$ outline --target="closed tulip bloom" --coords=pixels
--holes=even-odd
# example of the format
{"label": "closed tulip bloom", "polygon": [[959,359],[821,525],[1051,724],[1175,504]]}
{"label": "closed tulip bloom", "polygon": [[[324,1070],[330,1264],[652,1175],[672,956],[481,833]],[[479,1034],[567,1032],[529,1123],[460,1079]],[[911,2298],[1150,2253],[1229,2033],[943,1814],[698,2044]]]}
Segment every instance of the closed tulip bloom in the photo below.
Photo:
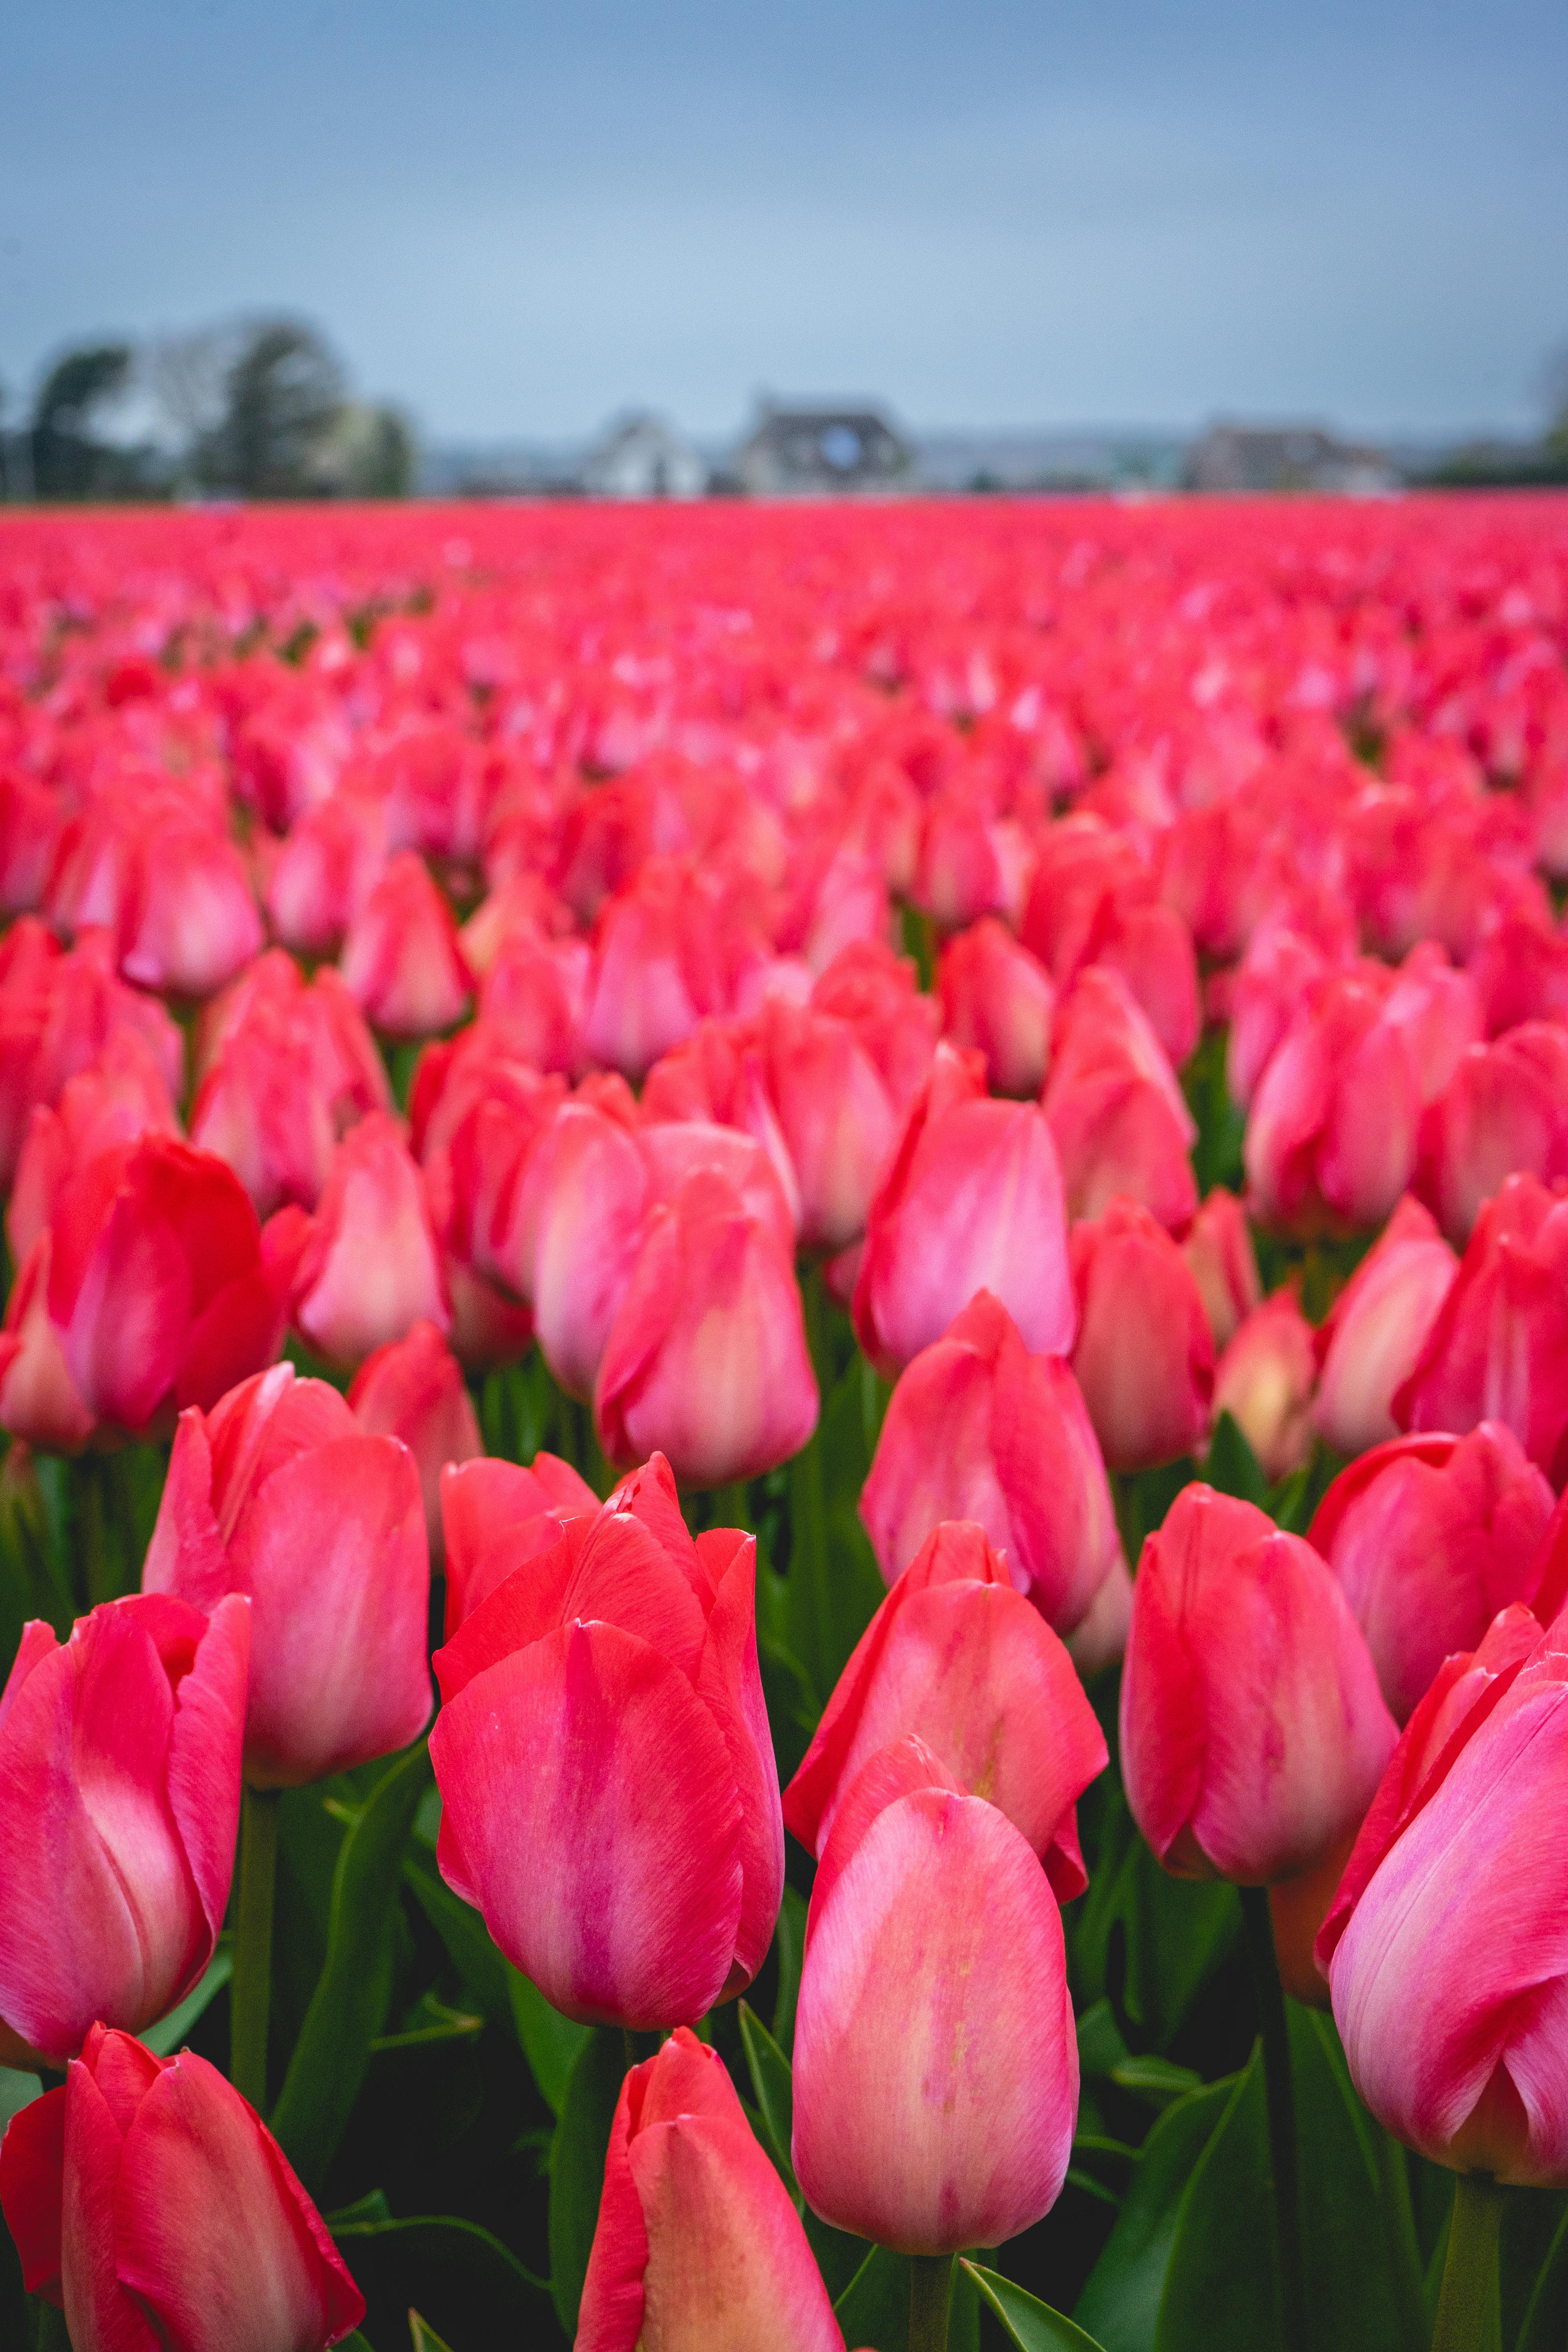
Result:
{"label": "closed tulip bloom", "polygon": [[595,1418],[601,1443],[610,1461],[623,1465],[651,1452],[663,1453],[684,1483],[709,1486],[762,1474],[798,1453],[816,1427],[819,1403],[793,1260],[781,1247],[774,1229],[751,1213],[739,1192],[718,1172],[699,1171],[649,1213],[637,1258],[607,1336],[595,1390]]}
{"label": "closed tulip bloom", "polygon": [[183,1092],[184,1050],[182,1034],[159,1002],[122,984],[114,974],[111,946],[101,932],[89,935],[69,953],[62,952],[52,933],[33,917],[25,916],[0,936],[0,1185],[10,1186],[31,1108],[56,1103],[67,1080],[98,1058],[113,1034],[129,1029],[153,1051],[172,1100]]}
{"label": "closed tulip bloom", "polygon": [[1415,1042],[1409,1025],[1388,1017],[1391,978],[1377,966],[1327,975],[1312,988],[1265,1072],[1252,1103],[1244,1147],[1249,1202],[1262,1221],[1304,1232],[1374,1227],[1387,1217],[1414,1173],[1423,1094]]}
{"label": "closed tulip bloom", "polygon": [[132,1031],[113,1034],[99,1058],[67,1082],[55,1107],[37,1106],[31,1115],[5,1213],[5,1229],[14,1264],[20,1265],[52,1219],[59,1194],[87,1160],[153,1131],[176,1137],[180,1129],[160,1063],[147,1045]]}
{"label": "closed tulip bloom", "polygon": [[286,835],[268,880],[265,903],[274,936],[297,953],[317,956],[336,954],[349,929],[360,916],[386,863],[385,826],[379,809],[369,801],[346,793],[338,793],[305,812]]}
{"label": "closed tulip bloom", "polygon": [[428,1037],[451,1027],[462,1016],[470,994],[470,980],[462,955],[453,915],[421,858],[411,850],[394,857],[372,888],[346,939],[341,961],[342,975],[354,999],[374,1027],[392,1037]]}
{"label": "closed tulip bloom", "polygon": [[900,1118],[905,1118],[931,1071],[940,1024],[940,1008],[931,997],[921,992],[913,963],[894,954],[882,941],[866,939],[846,945],[821,972],[810,994],[811,1008],[850,1022],[879,1070]]}
{"label": "closed tulip bloom", "polygon": [[821,1857],[846,1794],[870,1757],[909,1734],[918,1735],[959,1785],[1001,1807],[1040,1858],[1058,1900],[1069,1901],[1088,1885],[1076,1829],[1076,1801],[1108,1761],[1105,1741],[1064,1645],[1012,1584],[1008,1564],[988,1543],[981,1527],[962,1520],[939,1527],[894,1584],[848,1662],[784,1801],[784,1823],[808,1850]]}
{"label": "closed tulip bloom", "polygon": [[1083,1620],[1121,1550],[1114,1513],[1100,1449],[1080,1391],[1064,1358],[1030,1355],[1005,1307],[984,1290],[955,1318],[943,1337],[913,1359],[894,1388],[858,1508],[887,1582],[899,1577],[943,1520],[976,1521],[1007,1561],[1009,1579],[1064,1636]]}
{"label": "closed tulip bloom", "polygon": [[1568,2179],[1568,2102],[1563,2092],[1562,2049],[1568,1995],[1568,1844],[1562,1824],[1563,1790],[1568,1788],[1568,1663],[1562,1621],[1544,1635],[1529,1612],[1515,1605],[1499,1615],[1473,1654],[1450,1659],[1411,1718],[1370,1811],[1317,1946],[1352,2078],[1363,2101],[1390,2131],[1435,2162],[1521,2185],[1561,2187]]}
{"label": "closed tulip bloom", "polygon": [[1181,1491],[1157,1534],[1147,1538],[1137,1575],[1121,1698],[1121,1755],[1130,1809],[1159,1860],[1179,1875],[1221,1875],[1245,1885],[1272,1884],[1307,1871],[1355,1834],[1398,1735],[1379,1690],[1373,1660],[1339,1584],[1322,1558],[1304,1539],[1281,1533],[1256,1507],[1194,1484]]}
{"label": "closed tulip bloom", "polygon": [[571,1521],[558,1545],[531,1559],[489,1594],[435,1659],[444,1703],[431,1734],[431,1756],[444,1804],[437,1856],[448,1885],[481,1912],[498,1947],[568,2016],[641,2029],[697,2021],[717,2000],[744,1988],[763,1962],[783,1887],[783,1830],[773,1749],[762,1693],[754,1626],[755,1540],[738,1530],[711,1530],[694,1544],[681,1519],[670,1467],[658,1457],[620,1486],[595,1519]]}
{"label": "closed tulip bloom", "polygon": [[801,1243],[807,1251],[833,1254],[855,1243],[864,1232],[872,1196],[902,1128],[901,1111],[868,1048],[851,1022],[826,1013],[774,1001],[766,1005],[757,1024],[762,1064],[774,1117],[799,1197]]}
{"label": "closed tulip bloom", "polygon": [[440,1475],[439,1489],[447,1590],[445,1626],[447,1639],[488,1595],[520,1566],[553,1547],[569,1520],[597,1516],[601,1499],[570,1465],[542,1449],[527,1468],[508,1461],[482,1456],[449,1465]]}
{"label": "closed tulip bloom", "polygon": [[477,1415],[459,1366],[439,1331],[430,1322],[419,1321],[401,1339],[376,1350],[363,1361],[348,1392],[347,1402],[359,1426],[367,1433],[397,1437],[412,1454],[419,1475],[433,1568],[439,1571],[444,1560],[440,1483],[447,1465],[466,1463],[484,1451]]}
{"label": "closed tulip bloom", "polygon": [[931,2255],[1001,2242],[1038,2221],[1056,2201],[1066,2176],[1077,2113],[1079,2068],[1060,1916],[1047,1880],[1026,1839],[994,1804],[962,1792],[924,1743],[912,1738],[870,1759],[846,1796],[819,1864],[807,1929],[794,2049],[793,2164],[807,2202],[830,2223],[904,2252]]}
{"label": "closed tulip bloom", "polygon": [[844,2340],[799,2217],[778,2173],[754,2137],[719,2053],[680,2026],[654,2056],[633,2068],[625,2079],[611,2131],[599,2213],[579,2314],[575,2352],[843,2352]]}
{"label": "closed tulip bloom", "polygon": [[8,2063],[65,2064],[100,2017],[137,2032],[165,2013],[193,1987],[213,1956],[227,1901],[238,1811],[249,1636],[247,1604],[237,1597],[219,1601],[209,1619],[179,1601],[133,1597],[100,1606],[77,1622],[64,1645],[42,1621],[27,1624],[0,1703],[0,1891],[7,1928],[0,1946],[0,2052]]}
{"label": "closed tulip bloom", "polygon": [[1050,1074],[1042,1100],[1061,1163],[1069,1218],[1094,1219],[1114,1196],[1139,1200],[1171,1231],[1184,1230],[1198,1207],[1189,1153],[1197,1130],[1160,1042],[1125,983],[1112,971],[1090,966],[1080,975],[1058,1013]]}
{"label": "closed tulip bloom", "polygon": [[1318,1431],[1336,1451],[1356,1455],[1398,1433],[1392,1402],[1422,1355],[1430,1329],[1458,1271],[1458,1261],[1423,1204],[1407,1195],[1399,1204],[1384,1233],[1343,1288],[1314,1338],[1321,1370],[1313,1415]]}
{"label": "closed tulip bloom", "polygon": [[1528,1172],[1549,1183],[1568,1176],[1568,1033],[1553,1022],[1527,1023],[1489,1045],[1473,1044],[1459,1060],[1449,1084],[1425,1116],[1414,1189],[1433,1209],[1445,1234],[1458,1247],[1467,1241],[1482,1206],[1510,1175]]}
{"label": "closed tulip bloom", "polygon": [[610,1329],[640,1249],[650,1183],[647,1160],[630,1117],[580,1097],[563,1104],[538,1146],[519,1196],[518,1259],[520,1286],[531,1303],[540,1351],[556,1381],[576,1399],[591,1398]]}
{"label": "closed tulip bloom", "polygon": [[1313,1440],[1311,1408],[1317,1369],[1313,1330],[1304,1318],[1293,1292],[1287,1288],[1275,1293],[1240,1325],[1215,1366],[1211,1407],[1215,1418],[1227,1410],[1242,1430],[1268,1480],[1278,1480],[1301,1465],[1310,1454]]}
{"label": "closed tulip bloom", "polygon": [[1464,1433],[1484,1420],[1503,1422],[1518,1436],[1528,1456],[1557,1484],[1568,1470],[1568,1201],[1528,1175],[1510,1177],[1480,1213],[1456,1276],[1431,1324],[1421,1356],[1393,1400],[1394,1419],[1402,1429]]}
{"label": "closed tulip bloom", "polygon": [[186,999],[204,998],[221,986],[261,950],[262,926],[239,851],[201,814],[170,814],[132,845],[114,919],[120,948],[120,967],[126,979],[146,989]]}
{"label": "closed tulip bloom", "polygon": [[356,2328],[366,2307],[316,2210],[258,2116],[216,2068],[188,2051],[160,2060],[126,2033],[97,2026],[68,2069],[67,2084],[19,2111],[0,2143],[0,2202],[18,2248],[26,2287],[63,2311],[74,2352],[323,2352]]}
{"label": "closed tulip bloom", "polygon": [[1108,1468],[1138,1471],[1198,1449],[1208,1429],[1215,1360],[1212,1337],[1198,1286],[1181,1250],[1153,1216],[1135,1202],[1115,1200],[1099,1222],[1073,1228],[1071,1256],[1079,1324],[1071,1365]]}
{"label": "closed tulip bloom", "polygon": [[930,1078],[917,1100],[895,1155],[871,1204],[852,1309],[857,1337],[872,1363],[889,1379],[941,1335],[980,1289],[989,1289],[1008,1311],[1032,1352],[1064,1353],[1071,1345],[1075,1326],[1060,1171],[1048,1127],[1037,1107],[991,1100],[984,1093],[976,1057],[963,1057],[940,1046]]}
{"label": "closed tulip bloom", "polygon": [[1224,1187],[1215,1187],[1205,1197],[1182,1244],[1183,1254],[1197,1285],[1217,1350],[1223,1350],[1240,1326],[1261,1302],[1262,1289],[1251,1234],[1241,1202]]}
{"label": "closed tulip bloom", "polygon": [[999,1094],[1028,1099],[1040,1092],[1048,1064],[1057,992],[1044,965],[998,919],[988,914],[950,941],[943,950],[937,971],[937,992],[942,1006],[944,1035],[958,1048],[979,1050],[985,1057],[988,1083]]}
{"label": "closed tulip bloom", "polygon": [[358,1365],[376,1349],[403,1337],[421,1319],[445,1333],[449,1322],[433,1223],[419,1171],[405,1147],[400,1123],[387,1113],[374,1113],[361,1122],[339,1144],[297,1268],[293,1314],[297,1328],[321,1358],[345,1370]]}
{"label": "closed tulip bloom", "polygon": [[228,1592],[246,1593],[251,1603],[251,1652],[245,1753],[246,1778],[256,1787],[296,1786],[400,1748],[420,1735],[431,1710],[426,1655],[428,1560],[417,1470],[409,1450],[394,1437],[363,1433],[337,1391],[280,1365],[233,1390],[213,1412],[183,1414],[143,1572],[143,1591],[170,1594],[209,1611]]}
{"label": "closed tulip bloom", "polygon": [[1486,1422],[1462,1438],[1443,1434],[1402,1438],[1367,1452],[1332,1483],[1314,1517],[1308,1538],[1332,1565],[1367,1641],[1387,1704],[1398,1723],[1405,1722],[1448,1654],[1475,1647],[1493,1617],[1510,1601],[1532,1602],[1541,1570],[1538,1549],[1554,1504],[1552,1489],[1507,1427]]}

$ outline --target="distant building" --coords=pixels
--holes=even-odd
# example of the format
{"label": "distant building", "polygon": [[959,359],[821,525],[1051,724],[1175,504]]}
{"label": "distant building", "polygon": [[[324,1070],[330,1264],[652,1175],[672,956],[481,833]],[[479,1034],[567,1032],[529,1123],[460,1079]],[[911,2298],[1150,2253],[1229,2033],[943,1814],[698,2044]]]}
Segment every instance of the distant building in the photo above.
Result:
{"label": "distant building", "polygon": [[1263,427],[1217,422],[1190,447],[1183,470],[1183,487],[1198,491],[1240,493],[1303,491],[1371,496],[1398,488],[1400,476],[1385,456],[1377,449],[1342,442],[1321,427],[1307,425]]}
{"label": "distant building", "polygon": [[619,420],[587,455],[582,467],[582,486],[591,497],[638,499],[700,497],[708,487],[708,467],[697,450],[661,418],[648,412],[636,412]]}
{"label": "distant building", "polygon": [[731,467],[742,490],[753,496],[828,496],[888,492],[914,487],[913,447],[881,412],[870,405],[791,407],[764,403],[756,424],[733,457]]}

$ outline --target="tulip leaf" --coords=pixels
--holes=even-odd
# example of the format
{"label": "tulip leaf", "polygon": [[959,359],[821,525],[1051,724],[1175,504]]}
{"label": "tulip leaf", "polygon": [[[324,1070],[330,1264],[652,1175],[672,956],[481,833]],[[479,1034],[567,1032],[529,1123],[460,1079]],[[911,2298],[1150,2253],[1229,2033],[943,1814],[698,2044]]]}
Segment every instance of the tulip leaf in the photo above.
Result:
{"label": "tulip leaf", "polygon": [[574,2065],[552,2145],[550,2166],[549,2241],[552,2264],[552,2287],[557,2317],[569,2339],[575,2334],[582,2291],[597,2221],[611,2132],[627,2063],[623,2038],[618,2030],[592,2029]]}
{"label": "tulip leaf", "polygon": [[1517,2340],[1516,2352],[1560,2352],[1568,2338],[1568,2216],[1564,2217],[1553,2238],[1530,2298]]}
{"label": "tulip leaf", "polygon": [[1217,1491],[1264,1507],[1268,1496],[1268,1483],[1254,1449],[1234,1415],[1227,1410],[1221,1411],[1215,1423],[1205,1469],[1205,1481]]}
{"label": "tulip leaf", "polygon": [[742,2000],[739,2004],[740,2031],[763,2127],[763,2145],[797,2205],[800,2200],[793,2168],[791,2144],[793,2126],[793,2079],[789,2062],[749,2005]]}
{"label": "tulip leaf", "polygon": [[334,1874],[325,1959],[272,2116],[272,2129],[308,2188],[319,2187],[353,2110],[384,2009],[389,1982],[384,1957],[401,1882],[403,1854],[430,1771],[427,1748],[421,1741],[384,1773],[343,1840]]}
{"label": "tulip leaf", "polygon": [[1108,1790],[1100,1808],[1100,1851],[1093,1856],[1089,1891],[1070,1927],[1075,1979],[1090,2000],[1102,1993],[1110,1997],[1114,2021],[1129,2042],[1165,2048],[1182,2028],[1206,1986],[1230,1962],[1240,1936],[1240,1911],[1234,1889],[1223,1882],[1177,1880],[1163,1871],[1136,1829],[1121,1790]]}
{"label": "tulip leaf", "polygon": [[1153,2340],[1184,2192],[1198,2161],[1219,2124],[1235,2089],[1235,2078],[1211,2085],[1167,2108],[1156,2121],[1144,2144],[1115,2224],[1078,2302],[1075,2318],[1111,2352],[1146,2352]]}
{"label": "tulip leaf", "polygon": [[558,2119],[563,2111],[573,2071],[594,2029],[563,2016],[521,1970],[503,1960],[511,2015],[519,2041],[540,2091]]}
{"label": "tulip leaf", "polygon": [[1258,2051],[1230,2092],[1224,2113],[1192,2171],[1180,2203],[1153,2337],[1155,2352],[1270,2351],[1279,2343],[1267,2116],[1261,2053]]}
{"label": "tulip leaf", "polygon": [[8,2125],[12,2117],[42,2095],[43,2087],[40,2076],[34,2072],[0,2068],[0,2133]]}
{"label": "tulip leaf", "polygon": [[867,2352],[908,2352],[910,2294],[910,2276],[907,2258],[880,2246],[871,2248],[835,2303],[834,2312],[847,2347],[867,2347]]}
{"label": "tulip leaf", "polygon": [[176,2051],[215,1998],[231,1979],[233,1966],[232,1951],[226,1948],[216,1952],[201,1979],[187,1997],[156,2023],[145,2030],[140,2038],[153,2054],[165,2057]]}
{"label": "tulip leaf", "polygon": [[806,1902],[797,1888],[785,1882],[774,1938],[778,1953],[778,1988],[772,2029],[773,2040],[787,2053],[792,2048],[804,1951]]}
{"label": "tulip leaf", "polygon": [[1193,2070],[1180,2066],[1153,2053],[1127,2055],[1109,2069],[1109,2078],[1119,2087],[1142,2097],[1159,2107],[1165,2107],[1202,2087],[1202,2078]]}
{"label": "tulip leaf", "polygon": [[456,2343],[537,2342],[549,2316],[548,2288],[501,2242],[479,2224],[456,2216],[418,2216],[401,2219],[333,2220],[332,2235],[367,2304],[367,2320],[384,2345],[402,2336],[411,2308],[435,2313],[440,2328]]}
{"label": "tulip leaf", "polygon": [[1105,2352],[1096,2340],[1073,2323],[1002,2275],[965,2260],[959,2265],[1002,2323],[1012,2343],[1023,2352]]}
{"label": "tulip leaf", "polygon": [[416,2310],[411,2308],[408,2315],[408,2325],[413,2352],[449,2352],[449,2347]]}
{"label": "tulip leaf", "polygon": [[492,1942],[478,1912],[446,1885],[427,1848],[416,1834],[403,1864],[404,1879],[444,1948],[467,1995],[491,2023],[505,2025],[512,2017],[507,1964]]}

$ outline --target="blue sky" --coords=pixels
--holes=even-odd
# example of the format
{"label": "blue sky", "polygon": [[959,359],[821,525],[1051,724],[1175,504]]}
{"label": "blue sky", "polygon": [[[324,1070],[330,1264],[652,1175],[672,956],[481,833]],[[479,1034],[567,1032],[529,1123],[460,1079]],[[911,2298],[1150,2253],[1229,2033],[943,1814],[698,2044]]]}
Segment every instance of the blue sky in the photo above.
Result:
{"label": "blue sky", "polygon": [[1568,343],[1568,11],[1559,0],[1271,3],[856,0],[775,8],[585,0],[549,10],[517,0],[53,0],[8,16],[0,47],[0,375],[16,395],[64,341],[110,330],[141,336],[261,307],[306,310],[330,330],[363,390],[399,397],[434,436],[572,435],[630,401],[654,403],[702,433],[733,428],[757,393],[878,393],[919,425],[1196,421],[1215,413],[1320,416],[1368,431],[1533,424],[1549,352]]}

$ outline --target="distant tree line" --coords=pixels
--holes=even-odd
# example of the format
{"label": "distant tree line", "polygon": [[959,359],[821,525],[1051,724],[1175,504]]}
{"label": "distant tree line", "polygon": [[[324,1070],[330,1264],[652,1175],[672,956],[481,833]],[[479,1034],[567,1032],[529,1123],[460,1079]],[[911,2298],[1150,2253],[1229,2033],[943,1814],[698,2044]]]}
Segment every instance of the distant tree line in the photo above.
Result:
{"label": "distant tree line", "polygon": [[138,349],[128,341],[105,341],[68,350],[51,365],[38,388],[28,419],[0,436],[5,497],[53,501],[235,495],[253,499],[400,497],[411,488],[416,452],[410,425],[395,407],[352,399],[342,363],[321,331],[300,318],[270,317],[169,337]]}

